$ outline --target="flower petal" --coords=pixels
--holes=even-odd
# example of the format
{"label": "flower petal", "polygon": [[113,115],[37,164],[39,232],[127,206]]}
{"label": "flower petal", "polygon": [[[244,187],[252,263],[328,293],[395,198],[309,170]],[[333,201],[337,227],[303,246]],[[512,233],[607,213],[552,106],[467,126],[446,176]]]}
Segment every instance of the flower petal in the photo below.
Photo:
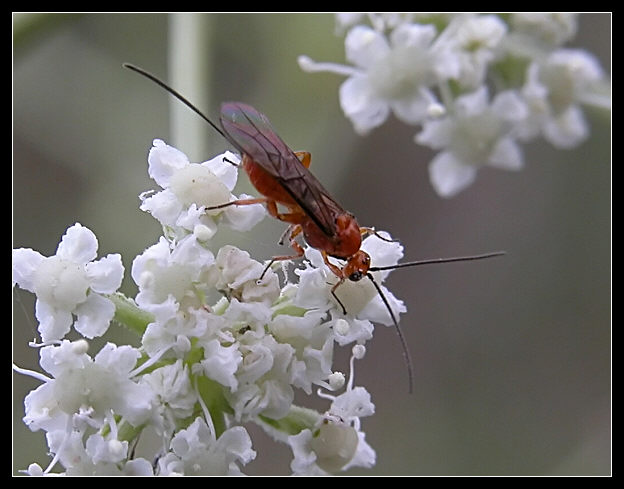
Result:
{"label": "flower petal", "polygon": [[500,169],[513,170],[520,170],[523,166],[523,155],[521,147],[512,138],[506,137],[499,140],[493,149],[488,161],[490,165]]}
{"label": "flower petal", "polygon": [[86,301],[76,307],[75,312],[78,317],[73,327],[81,334],[90,339],[101,336],[107,331],[115,312],[115,306],[111,301],[97,294],[92,293],[88,296]]}
{"label": "flower petal", "polygon": [[38,331],[40,332],[43,342],[48,342],[62,339],[70,330],[72,323],[72,314],[68,311],[55,308],[46,302],[38,299],[35,306],[35,316],[39,322]]}
{"label": "flower petal", "polygon": [[[226,151],[225,153],[201,164],[201,165],[206,167],[215,175],[219,178],[229,191],[232,191],[237,182],[238,172],[237,167],[233,164],[240,164],[240,158],[233,153]],[[227,163],[226,159],[233,163]]]}
{"label": "flower petal", "polygon": [[355,75],[344,81],[340,88],[340,103],[345,115],[351,119],[356,131],[360,134],[365,134],[374,128],[380,126],[388,117],[390,109],[387,103],[377,97],[373,92],[365,76],[361,75]]}
{"label": "flower petal", "polygon": [[345,39],[345,47],[347,60],[360,67],[367,67],[389,52],[390,48],[384,36],[367,26],[358,25],[349,31]]}
{"label": "flower petal", "polygon": [[172,175],[178,170],[189,164],[188,157],[178,149],[168,145],[161,140],[155,139],[148,155],[148,172],[151,178],[160,186],[164,188],[168,187]]}
{"label": "flower petal", "polygon": [[450,152],[446,151],[441,153],[432,160],[429,166],[429,172],[430,180],[436,191],[441,197],[450,197],[455,195],[473,182],[476,176],[477,169],[472,166],[464,164],[458,160]]}
{"label": "flower petal", "polygon": [[45,259],[45,257],[36,251],[28,248],[21,248],[19,249],[13,250],[13,283],[18,285],[21,288],[29,291],[34,292],[36,273],[41,264]]}
{"label": "flower petal", "polygon": [[114,293],[120,286],[123,278],[124,268],[119,254],[110,254],[105,257],[93,262],[87,264],[85,268],[90,283],[90,287],[93,291],[101,293]]}
{"label": "flower petal", "polygon": [[76,222],[72,227],[68,228],[57,249],[56,256],[60,258],[80,264],[85,264],[96,258],[98,245],[97,239],[94,233],[89,229]]}
{"label": "flower petal", "polygon": [[547,140],[557,148],[564,149],[573,148],[585,140],[589,133],[588,126],[582,111],[578,106],[571,106],[561,114],[548,120],[543,129],[544,137]]}

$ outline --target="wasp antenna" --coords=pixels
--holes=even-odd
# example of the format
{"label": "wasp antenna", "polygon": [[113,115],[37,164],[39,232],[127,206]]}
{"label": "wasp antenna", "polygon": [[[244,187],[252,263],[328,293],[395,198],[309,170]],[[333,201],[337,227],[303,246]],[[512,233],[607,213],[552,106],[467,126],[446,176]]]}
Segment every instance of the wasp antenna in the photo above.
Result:
{"label": "wasp antenna", "polygon": [[387,299],[383,293],[381,288],[374,279],[371,273],[367,273],[367,277],[370,279],[385,305],[390,315],[401,344],[404,358],[406,363],[408,376],[408,391],[411,395],[413,391],[413,366],[407,343],[396,317]]}
{"label": "wasp antenna", "polygon": [[454,262],[480,260],[505,255],[506,251],[498,251],[485,254],[445,258],[430,259],[411,262],[403,263],[395,265],[378,267],[370,267],[368,271],[375,272],[373,271],[393,270],[399,268],[433,264],[437,264]]}
{"label": "wasp antenna", "polygon": [[232,142],[230,138],[211,120],[187,99],[174,89],[151,73],[137,66],[130,63],[123,63],[122,66],[135,72],[149,79],[178,99],[207,122],[223,137],[228,141]]}

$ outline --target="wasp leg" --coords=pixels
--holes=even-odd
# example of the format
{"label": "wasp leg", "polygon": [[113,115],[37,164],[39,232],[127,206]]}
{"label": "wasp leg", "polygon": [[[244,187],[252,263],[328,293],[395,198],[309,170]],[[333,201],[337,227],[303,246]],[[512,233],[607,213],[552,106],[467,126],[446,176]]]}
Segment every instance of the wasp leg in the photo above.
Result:
{"label": "wasp leg", "polygon": [[340,280],[332,286],[331,293],[337,302],[342,308],[343,314],[347,314],[346,308],[335,292],[338,287],[344,282],[345,278],[342,269],[329,261],[329,257],[325,251],[321,251],[322,256],[325,263],[330,269],[334,275],[336,275]]}
{"label": "wasp leg", "polygon": [[258,280],[262,280],[262,279],[267,271],[276,261],[280,261],[291,260],[301,258],[304,254],[304,250],[302,247],[295,239],[302,231],[302,227],[298,224],[294,224],[289,226],[286,231],[290,231],[289,239],[290,241],[290,245],[296,253],[293,255],[286,255],[274,256],[267,265]]}
{"label": "wasp leg", "polygon": [[296,151],[295,154],[299,160],[305,168],[309,168],[309,167],[311,163],[311,153],[303,151]]}
{"label": "wasp leg", "polygon": [[341,278],[331,289],[331,293],[335,299],[342,309],[343,314],[346,315],[347,313],[346,309],[344,305],[335,292],[338,287],[339,286],[343,283],[345,279]]}
{"label": "wasp leg", "polygon": [[254,198],[252,199],[241,199],[235,200],[222,204],[214,206],[206,207],[205,211],[206,210],[215,210],[224,208],[235,205],[236,206],[252,205],[259,204],[265,204],[269,202],[269,200],[265,198]]}

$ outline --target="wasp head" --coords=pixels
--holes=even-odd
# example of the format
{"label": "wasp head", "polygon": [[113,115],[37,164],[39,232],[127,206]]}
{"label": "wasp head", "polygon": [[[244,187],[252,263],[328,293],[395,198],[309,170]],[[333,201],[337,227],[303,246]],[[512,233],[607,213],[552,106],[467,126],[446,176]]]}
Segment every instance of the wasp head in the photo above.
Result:
{"label": "wasp head", "polygon": [[351,281],[356,282],[362,279],[368,272],[370,265],[370,256],[365,252],[359,249],[355,254],[350,257],[343,269],[343,276]]}

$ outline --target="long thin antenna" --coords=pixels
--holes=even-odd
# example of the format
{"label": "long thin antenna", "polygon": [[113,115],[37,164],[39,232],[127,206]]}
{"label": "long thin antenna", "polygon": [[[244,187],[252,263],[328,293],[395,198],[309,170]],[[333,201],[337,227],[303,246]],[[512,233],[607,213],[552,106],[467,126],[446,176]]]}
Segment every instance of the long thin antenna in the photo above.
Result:
{"label": "long thin antenna", "polygon": [[123,63],[122,66],[136,72],[149,79],[167,91],[178,99],[212,126],[218,133],[228,141],[232,142],[230,138],[213,122],[188,100],[178,92],[154,75],[144,69],[130,63]]}
{"label": "long thin antenna", "polygon": [[381,288],[374,279],[370,272],[388,270],[399,268],[409,267],[422,265],[446,263],[464,261],[469,261],[485,259],[505,255],[505,251],[499,251],[478,255],[474,255],[446,258],[430,259],[404,263],[390,266],[374,267],[370,267],[367,276],[372,282],[388,311],[390,315],[401,344],[404,358],[406,363],[408,373],[409,391],[410,395],[413,391],[413,366],[407,342],[400,327],[397,319],[387,299],[383,293]]}
{"label": "long thin antenna", "polygon": [[395,265],[378,267],[370,267],[368,271],[375,272],[373,271],[393,270],[399,268],[433,264],[449,263],[453,262],[478,260],[501,256],[507,253],[503,251],[498,251],[485,254],[445,258],[430,259],[411,262],[403,263]]}
{"label": "long thin antenna", "polygon": [[408,376],[408,391],[411,395],[413,391],[413,366],[407,343],[405,338],[394,313],[387,299],[383,293],[381,288],[374,279],[371,273],[367,273],[367,277],[370,279],[389,312],[402,347],[403,353],[407,368]]}

